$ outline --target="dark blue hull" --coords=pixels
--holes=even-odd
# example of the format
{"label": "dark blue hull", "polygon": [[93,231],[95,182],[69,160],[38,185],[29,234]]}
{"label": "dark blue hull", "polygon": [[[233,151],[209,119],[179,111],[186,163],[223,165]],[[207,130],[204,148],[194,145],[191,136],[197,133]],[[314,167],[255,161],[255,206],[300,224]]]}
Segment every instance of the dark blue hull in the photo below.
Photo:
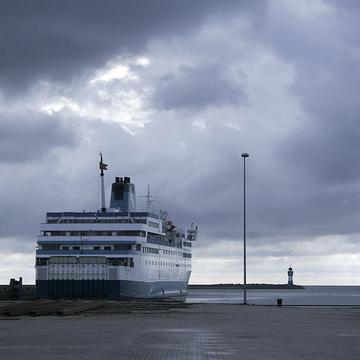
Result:
{"label": "dark blue hull", "polygon": [[36,298],[84,298],[91,299],[98,298],[115,299],[138,298],[159,298],[182,297],[187,295],[187,282],[176,281],[143,282],[116,280],[36,280]]}

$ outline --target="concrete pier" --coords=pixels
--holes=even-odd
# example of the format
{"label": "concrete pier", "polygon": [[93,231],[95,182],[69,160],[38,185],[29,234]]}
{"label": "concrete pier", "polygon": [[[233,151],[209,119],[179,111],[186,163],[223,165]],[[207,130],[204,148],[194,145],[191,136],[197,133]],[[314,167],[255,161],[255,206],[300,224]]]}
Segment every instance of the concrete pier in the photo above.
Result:
{"label": "concrete pier", "polygon": [[213,304],[198,304],[189,306],[164,310],[142,311],[126,314],[109,313],[108,315],[94,311],[86,314],[64,317],[50,316],[34,318],[30,317],[0,318],[0,359],[5,360],[10,359],[15,360],[48,359],[56,360],[65,359],[87,360],[118,359],[208,359],[285,360],[324,359],[358,360],[360,352],[360,307],[290,307],[252,306]]}

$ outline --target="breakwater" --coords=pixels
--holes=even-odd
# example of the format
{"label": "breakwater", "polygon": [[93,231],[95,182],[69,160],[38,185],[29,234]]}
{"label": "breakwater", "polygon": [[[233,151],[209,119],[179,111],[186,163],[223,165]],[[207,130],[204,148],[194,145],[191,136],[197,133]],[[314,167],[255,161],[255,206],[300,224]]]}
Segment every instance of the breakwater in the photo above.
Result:
{"label": "breakwater", "polygon": [[[22,285],[19,294],[19,299],[24,300],[28,300],[33,299],[35,298],[35,294],[36,286],[34,285]],[[8,285],[0,285],[0,300],[8,300],[12,297],[11,295],[10,286]]]}
{"label": "breakwater", "polygon": [[[300,285],[277,284],[254,283],[250,284],[247,284],[246,287],[248,289],[292,289],[296,290],[297,289],[305,289],[305,287]],[[243,289],[245,285],[241,284],[225,283],[222,283],[218,284],[193,284],[188,286],[189,289]]]}

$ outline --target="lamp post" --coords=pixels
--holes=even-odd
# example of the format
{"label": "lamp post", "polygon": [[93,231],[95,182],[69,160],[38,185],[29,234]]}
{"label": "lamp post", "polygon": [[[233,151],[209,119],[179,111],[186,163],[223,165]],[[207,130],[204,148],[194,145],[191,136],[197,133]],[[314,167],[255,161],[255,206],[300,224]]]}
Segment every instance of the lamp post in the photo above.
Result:
{"label": "lamp post", "polygon": [[246,290],[247,292],[246,279],[246,172],[245,161],[248,156],[249,158],[249,153],[242,153],[241,156],[244,160],[243,165],[244,166],[243,173],[243,236],[244,244],[243,242],[244,248],[243,247],[244,273],[244,283],[243,287],[244,291],[244,295],[243,304],[246,305],[247,303],[247,295]]}

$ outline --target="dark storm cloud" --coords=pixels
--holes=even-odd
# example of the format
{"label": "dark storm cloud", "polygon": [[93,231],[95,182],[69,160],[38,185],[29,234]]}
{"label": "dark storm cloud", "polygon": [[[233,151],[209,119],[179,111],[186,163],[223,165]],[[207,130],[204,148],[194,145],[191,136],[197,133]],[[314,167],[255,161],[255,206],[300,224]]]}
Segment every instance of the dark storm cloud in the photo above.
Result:
{"label": "dark storm cloud", "polygon": [[0,114],[0,163],[27,163],[25,162],[40,160],[47,157],[52,150],[59,147],[73,147],[75,143],[75,138],[74,133],[63,124],[55,114],[55,116],[45,115],[41,113],[29,112],[20,114]]}
{"label": "dark storm cloud", "polygon": [[[155,199],[155,207],[167,210],[171,219],[181,226],[194,221],[200,226],[200,238],[194,249],[220,247],[222,251],[212,251],[215,257],[234,253],[226,244],[242,238],[242,151],[251,153],[247,163],[248,233],[252,256],[293,256],[308,242],[320,235],[353,234],[351,242],[356,244],[359,229],[360,205],[359,127],[360,105],[358,99],[360,76],[358,63],[360,28],[358,22],[357,2],[326,1],[324,10],[322,1],[294,2],[261,1],[74,1],[0,2],[0,114],[12,114],[0,117],[0,162],[2,186],[0,201],[7,208],[0,220],[0,238],[19,238],[11,251],[26,241],[35,246],[35,236],[46,211],[96,210],[99,205],[98,151],[102,150],[110,169],[106,174],[106,199],[108,204],[110,186],[114,176],[130,176],[136,185],[138,195],[144,195],[149,182]],[[114,56],[119,56],[121,66],[129,59],[129,70],[134,77],[89,82],[94,73],[101,75],[107,62],[118,65]],[[335,239],[330,247],[322,237],[318,242],[318,254],[335,254],[340,247]],[[146,66],[135,65],[132,55],[142,55],[150,61]],[[42,114],[40,109],[53,109],[53,116]],[[137,129],[132,136],[121,127]],[[138,205],[141,210],[144,204],[139,197]],[[50,80],[36,85],[37,80]]]}
{"label": "dark storm cloud", "polygon": [[[346,192],[331,187],[356,181],[360,169],[355,165],[358,154],[357,104],[356,93],[359,73],[348,49],[356,45],[350,43],[348,47],[340,43],[316,22],[315,28],[305,26],[301,21],[278,11],[269,19],[247,36],[263,42],[282,59],[293,63],[297,76],[291,90],[301,101],[301,105],[309,117],[286,140],[266,139],[275,161],[280,164],[281,174],[269,172],[255,146],[249,163],[250,225],[249,229],[259,240],[263,234],[288,233],[316,234],[332,231],[356,230],[351,215],[359,212],[353,188]],[[62,79],[73,76],[83,69],[97,65],[120,51],[140,51],[149,39],[157,39],[175,35],[191,39],[189,35],[207,16],[232,10],[237,17],[233,2],[226,2],[226,10],[220,9],[217,2],[193,2],[190,9],[186,3],[157,1],[141,4],[141,12],[137,2],[109,2],[105,8],[98,9],[98,2],[52,3],[51,7],[24,7],[12,16],[6,17],[5,23],[19,22],[19,29],[14,28],[13,45],[9,44],[10,54],[19,53],[18,59],[27,59],[30,67],[22,67],[23,61],[13,62],[13,68],[25,71],[23,78],[57,76]],[[155,171],[159,178],[168,178],[169,164],[173,164],[173,176],[169,178],[169,192],[165,188],[163,206],[168,207],[184,220],[188,217],[189,204],[196,203],[192,218],[197,218],[209,238],[216,239],[220,237],[235,238],[240,234],[240,209],[241,193],[238,182],[241,174],[237,154],[256,141],[257,134],[238,132],[228,129],[221,134],[221,127],[209,129],[200,136],[188,139],[190,129],[185,131],[173,142],[185,139],[194,160],[174,157],[173,144],[155,136],[162,132],[173,133],[175,126],[165,129],[162,123],[156,129],[147,128],[137,151],[123,139],[120,154],[132,153],[131,162],[122,157],[115,166],[128,168],[140,177],[147,169],[154,171],[154,161],[142,157],[141,152],[153,154],[154,158],[161,159],[161,155],[147,151],[145,144],[155,138],[155,147],[161,144],[169,156]],[[198,112],[212,105],[240,104],[247,96],[239,84],[233,84],[224,74],[220,63],[216,63],[216,56],[214,62],[178,67],[178,72],[166,76],[153,84],[155,88],[154,102],[160,109],[185,109]],[[201,171],[194,166],[184,189],[179,186],[177,170],[200,159],[202,163]],[[118,138],[110,136],[118,132],[98,123],[94,143],[102,142],[99,134],[105,134],[109,144],[116,144],[110,154],[117,149]],[[184,194],[182,198],[166,203],[166,198],[171,199],[175,187]],[[28,23],[34,29],[15,46],[16,38],[22,38]],[[257,176],[252,174],[251,162],[257,161]],[[33,55],[28,60],[22,52],[34,49]],[[0,69],[11,68],[10,56]],[[44,141],[44,147],[61,140]],[[40,146],[33,154],[38,154],[44,149]],[[341,116],[350,109],[351,116]],[[196,119],[196,115],[189,114],[190,120]]]}
{"label": "dark storm cloud", "polygon": [[341,11],[352,9],[359,2],[347,1],[342,2],[334,1],[327,1],[333,8],[334,14],[318,16],[314,22],[305,17],[295,22],[280,12],[275,13],[264,29],[266,38],[281,57],[292,63],[296,72],[296,79],[291,89],[299,100],[306,115],[301,125],[279,148],[280,153],[288,159],[289,165],[292,169],[305,177],[315,181],[323,187],[336,183],[341,184],[357,181],[360,176],[360,167],[356,165],[360,154],[359,142],[360,136],[360,104],[358,100],[358,89],[360,81],[360,73],[358,63],[358,55],[359,47],[358,40],[360,33],[357,16],[350,14],[346,19],[346,27],[343,22],[345,18],[340,15]]}
{"label": "dark storm cloud", "polygon": [[286,147],[286,156],[291,164],[288,165],[293,169],[300,172],[315,184],[323,186],[327,183],[329,186],[340,185],[350,185],[353,183],[357,183],[360,177],[360,167],[358,163],[360,156],[360,150],[359,146],[360,136],[359,118],[350,119],[343,113],[336,113],[334,110],[334,115],[324,118],[318,120],[323,122],[320,126],[319,122],[315,129],[304,129],[289,139],[283,146],[284,151]]}
{"label": "dark storm cloud", "polygon": [[[269,13],[266,22],[256,30],[255,38],[271,48],[279,57],[292,64],[295,74],[295,80],[289,90],[298,100],[304,114],[301,122],[286,138],[271,143],[272,160],[280,172],[265,173],[266,166],[262,171],[262,179],[251,177],[251,158],[249,164],[249,190],[250,194],[249,211],[250,232],[253,228],[257,234],[291,234],[312,235],[359,232],[359,227],[357,219],[360,215],[360,205],[359,188],[360,168],[358,164],[360,156],[360,107],[358,99],[358,88],[360,81],[360,73],[358,65],[358,42],[359,28],[356,15],[349,12],[350,2],[339,5],[341,11],[348,11],[346,17],[339,16],[337,2],[331,2],[334,13],[322,14],[315,19],[314,15],[298,17],[286,13],[278,2],[273,2],[276,10]],[[221,236],[214,226],[214,237]],[[226,236],[231,237],[231,230]]]}
{"label": "dark storm cloud", "polygon": [[169,74],[160,79],[156,85],[156,89],[153,100],[156,106],[162,109],[168,110],[173,109],[193,109],[197,110],[211,106],[218,106],[232,104],[236,105],[244,100],[244,94],[239,84],[232,84],[230,79],[226,79],[222,64],[204,63],[196,66],[183,66],[175,73]]}
{"label": "dark storm cloud", "polygon": [[36,79],[51,79],[59,81],[68,81],[85,71],[102,65],[113,56],[122,53],[141,53],[150,38],[165,38],[175,35],[183,35],[189,33],[211,15],[231,12],[238,7],[245,11],[257,11],[259,3],[230,0],[223,2],[214,0],[186,1],[165,0],[143,1],[123,1],[111,0],[106,2],[94,0],[72,1],[41,1],[32,2],[20,1],[2,1],[0,5],[0,78],[3,88],[21,90],[21,87]]}
{"label": "dark storm cloud", "polygon": [[[99,198],[98,187],[98,151],[103,151],[106,160],[109,164],[109,170],[105,179],[109,185],[113,176],[119,175],[116,169],[123,169],[123,165],[133,161],[137,151],[132,151],[132,157],[129,150],[134,149],[133,138],[116,123],[105,123],[100,120],[88,119],[88,123],[82,124],[82,118],[62,113],[51,115],[45,115],[39,112],[34,112],[24,115],[16,116],[0,117],[0,168],[2,172],[2,183],[7,184],[6,191],[0,191],[0,204],[6,204],[6,209],[0,218],[0,238],[16,238],[18,246],[22,241],[34,243],[34,238],[39,231],[39,224],[44,218],[46,211],[80,211],[84,209],[97,211]],[[82,135],[85,128],[91,132],[91,150],[87,151],[88,141]],[[55,156],[51,156],[52,150],[57,150]],[[65,121],[71,122],[71,128],[68,123],[65,127]],[[61,161],[68,156],[67,161]],[[116,155],[109,156],[116,151]]]}

